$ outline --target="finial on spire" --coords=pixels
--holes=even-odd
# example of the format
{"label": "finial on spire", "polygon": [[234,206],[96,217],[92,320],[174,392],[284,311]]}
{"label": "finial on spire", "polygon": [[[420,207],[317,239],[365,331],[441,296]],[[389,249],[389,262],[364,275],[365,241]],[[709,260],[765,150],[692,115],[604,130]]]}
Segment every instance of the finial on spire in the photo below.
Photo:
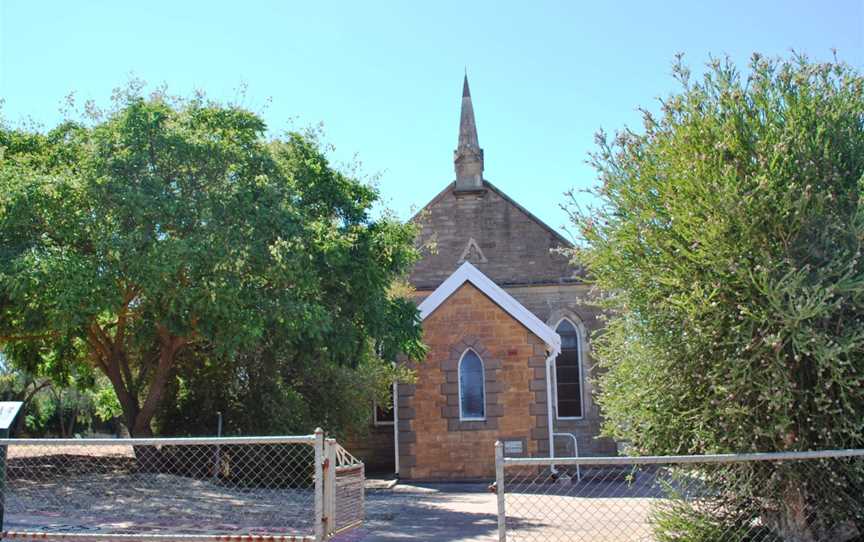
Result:
{"label": "finial on spire", "polygon": [[467,68],[464,76],[458,145],[454,155],[454,163],[456,174],[456,191],[478,191],[484,189],[482,175],[484,166],[483,159],[483,151],[479,146],[475,119],[467,76]]}

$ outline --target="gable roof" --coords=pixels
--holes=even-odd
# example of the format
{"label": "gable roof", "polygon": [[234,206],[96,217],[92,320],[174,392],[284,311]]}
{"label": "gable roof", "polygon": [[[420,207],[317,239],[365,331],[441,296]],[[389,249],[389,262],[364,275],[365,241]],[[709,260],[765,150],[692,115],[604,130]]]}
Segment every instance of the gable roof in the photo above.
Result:
{"label": "gable roof", "polygon": [[466,261],[436,289],[420,303],[419,307],[421,320],[425,320],[430,315],[447,299],[466,282],[470,282],[506,312],[551,347],[554,352],[560,351],[560,336],[510,295],[470,263]]}
{"label": "gable roof", "polygon": [[[569,242],[490,183],[484,180],[484,189],[472,192],[459,192],[452,182],[411,219],[420,229],[418,244],[434,243],[434,250],[424,250],[422,259],[414,265],[409,276],[410,283],[419,291],[433,291],[464,261],[468,259],[495,283],[505,288],[520,285],[565,284],[583,282],[585,273],[584,268],[570,260],[569,256],[559,251],[573,247]],[[485,258],[465,258],[463,254],[467,243],[473,238]]]}
{"label": "gable roof", "polygon": [[[491,182],[483,178],[483,186],[491,190],[515,207],[557,239],[565,247],[570,248],[574,247],[573,242],[564,237],[561,233],[550,226]],[[432,206],[455,188],[455,181],[448,184],[425,205],[416,212],[412,217],[408,219],[408,222],[416,222],[423,216],[424,212]]]}

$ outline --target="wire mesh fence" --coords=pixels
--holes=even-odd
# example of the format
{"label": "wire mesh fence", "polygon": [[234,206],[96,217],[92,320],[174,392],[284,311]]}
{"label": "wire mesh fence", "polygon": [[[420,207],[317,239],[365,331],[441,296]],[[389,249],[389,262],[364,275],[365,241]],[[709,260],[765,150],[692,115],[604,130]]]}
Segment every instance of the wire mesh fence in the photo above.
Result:
{"label": "wire mesh fence", "polygon": [[864,540],[864,450],[692,457],[538,458],[531,459],[505,458],[498,449],[499,536],[502,541],[625,541],[798,542],[839,542]]}
{"label": "wire mesh fence", "polygon": [[[331,496],[324,493],[328,475],[324,459],[330,448],[321,433],[307,436],[238,438],[154,439],[16,439],[0,440],[1,473],[5,471],[5,485],[2,489],[3,538],[83,537],[92,539],[135,538],[217,538],[226,536],[281,537],[298,540],[324,540],[327,536],[327,521],[334,522],[334,515],[324,516],[325,502],[335,511],[339,500],[334,489]],[[346,518],[354,524],[362,522],[363,464],[353,460],[355,469],[359,464],[359,476],[353,478],[354,501],[359,487],[360,512]]]}

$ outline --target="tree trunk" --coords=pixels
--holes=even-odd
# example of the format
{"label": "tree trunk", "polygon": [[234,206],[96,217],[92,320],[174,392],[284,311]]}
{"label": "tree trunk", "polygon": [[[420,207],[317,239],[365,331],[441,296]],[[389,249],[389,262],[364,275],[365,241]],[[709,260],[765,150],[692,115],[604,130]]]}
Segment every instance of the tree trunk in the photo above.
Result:
{"label": "tree trunk", "polygon": [[846,542],[858,538],[861,533],[857,527],[850,521],[827,525],[820,519],[817,509],[820,503],[814,501],[814,496],[807,494],[807,490],[797,480],[787,484],[783,492],[783,497],[779,508],[763,515],[764,522],[770,528],[785,542],[817,542],[829,540],[833,542]]}
{"label": "tree trunk", "polygon": [[[109,377],[122,408],[124,420],[132,438],[148,438],[154,436],[150,424],[152,417],[143,416],[137,397],[134,397],[126,387],[120,375],[119,361],[116,365],[112,362],[111,373]],[[163,472],[160,451],[153,445],[134,445],[133,450],[136,460],[136,466],[139,471],[156,473]]]}
{"label": "tree trunk", "polygon": [[69,424],[67,432],[67,437],[74,437],[75,431],[77,421],[78,409],[76,405],[72,410],[69,421]]}
{"label": "tree trunk", "polygon": [[139,409],[138,399],[132,394],[121,376],[119,356],[112,356],[112,358],[108,359],[102,367],[111,384],[123,412],[123,418],[129,431],[131,436],[136,436],[134,431],[136,420],[138,416]]}
{"label": "tree trunk", "polygon": [[[149,387],[146,399],[141,407],[129,421],[130,430],[133,437],[145,438],[153,436],[151,423],[159,405],[178,351],[184,344],[183,339],[160,333],[162,339],[161,344],[158,364],[152,381]],[[154,446],[135,446],[135,454],[139,470],[147,472],[171,472],[173,467],[169,463],[168,456]]]}
{"label": "tree trunk", "polygon": [[[120,337],[115,336],[113,340],[94,322],[88,334],[97,366],[101,368],[110,381],[123,411],[123,416],[132,438],[145,438],[153,436],[151,423],[160,403],[178,350],[185,346],[187,339],[173,335],[162,325],[156,326],[159,344],[159,358],[152,380],[147,387],[147,392],[142,404],[139,394],[141,382],[136,382],[128,363],[118,320],[118,333]],[[139,446],[134,447],[139,469],[158,472],[164,468],[159,450],[152,446]]]}
{"label": "tree trunk", "polygon": [[767,522],[772,528],[784,541],[793,542],[816,542],[818,539],[810,523],[807,503],[803,490],[798,484],[788,484],[783,494],[782,501],[778,510],[767,518]]}
{"label": "tree trunk", "polygon": [[114,356],[107,364],[106,374],[111,382],[122,408],[124,419],[132,437],[147,438],[153,435],[150,424],[159,406],[177,352],[184,344],[183,339],[176,337],[169,337],[161,343],[158,363],[153,379],[149,384],[146,398],[142,405],[123,379],[120,366],[121,362],[120,355]]}
{"label": "tree trunk", "polygon": [[185,343],[184,339],[170,336],[165,332],[160,332],[161,342],[158,364],[148,390],[147,396],[134,422],[133,428],[133,435],[151,433],[150,424],[159,405],[178,351]]}

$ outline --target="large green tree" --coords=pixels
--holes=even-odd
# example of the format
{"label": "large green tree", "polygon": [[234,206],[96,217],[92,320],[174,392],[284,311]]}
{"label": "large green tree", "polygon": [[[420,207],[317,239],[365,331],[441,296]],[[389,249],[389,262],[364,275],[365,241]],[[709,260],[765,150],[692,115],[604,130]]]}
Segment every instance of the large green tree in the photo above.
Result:
{"label": "large green tree", "polygon": [[[843,63],[815,64],[801,58],[770,60],[755,56],[745,77],[728,62],[714,61],[698,81],[680,63],[674,68],[682,89],[661,102],[660,114],[645,113],[642,131],[623,130],[610,140],[601,133],[593,162],[599,174],[598,205],[579,209],[574,198],[568,206],[585,242],[576,256],[589,267],[610,312],[608,325],[595,344],[602,372],[599,385],[607,435],[630,442],[636,452],[654,454],[800,450],[864,447],[864,204],[864,77]],[[790,540],[844,539],[828,527],[842,525],[847,533],[861,532],[862,507],[843,493],[861,491],[862,469],[810,462],[779,476],[769,468],[740,481],[736,495],[755,494],[762,521]]]}
{"label": "large green tree", "polygon": [[264,338],[279,345],[280,364],[354,367],[399,349],[415,357],[423,353],[416,307],[407,299],[387,295],[392,282],[405,273],[416,258],[412,227],[387,218],[373,219],[371,213],[379,197],[372,187],[331,167],[315,138],[293,132],[280,139],[266,138],[264,121],[250,111],[197,98],[184,100],[119,92],[116,105],[99,119],[67,123],[48,131],[0,128],[0,346],[15,364],[47,374],[68,374],[76,364],[86,364],[103,372],[110,380],[132,435],[147,436],[179,356],[200,349],[217,354],[224,364],[260,347]]}

